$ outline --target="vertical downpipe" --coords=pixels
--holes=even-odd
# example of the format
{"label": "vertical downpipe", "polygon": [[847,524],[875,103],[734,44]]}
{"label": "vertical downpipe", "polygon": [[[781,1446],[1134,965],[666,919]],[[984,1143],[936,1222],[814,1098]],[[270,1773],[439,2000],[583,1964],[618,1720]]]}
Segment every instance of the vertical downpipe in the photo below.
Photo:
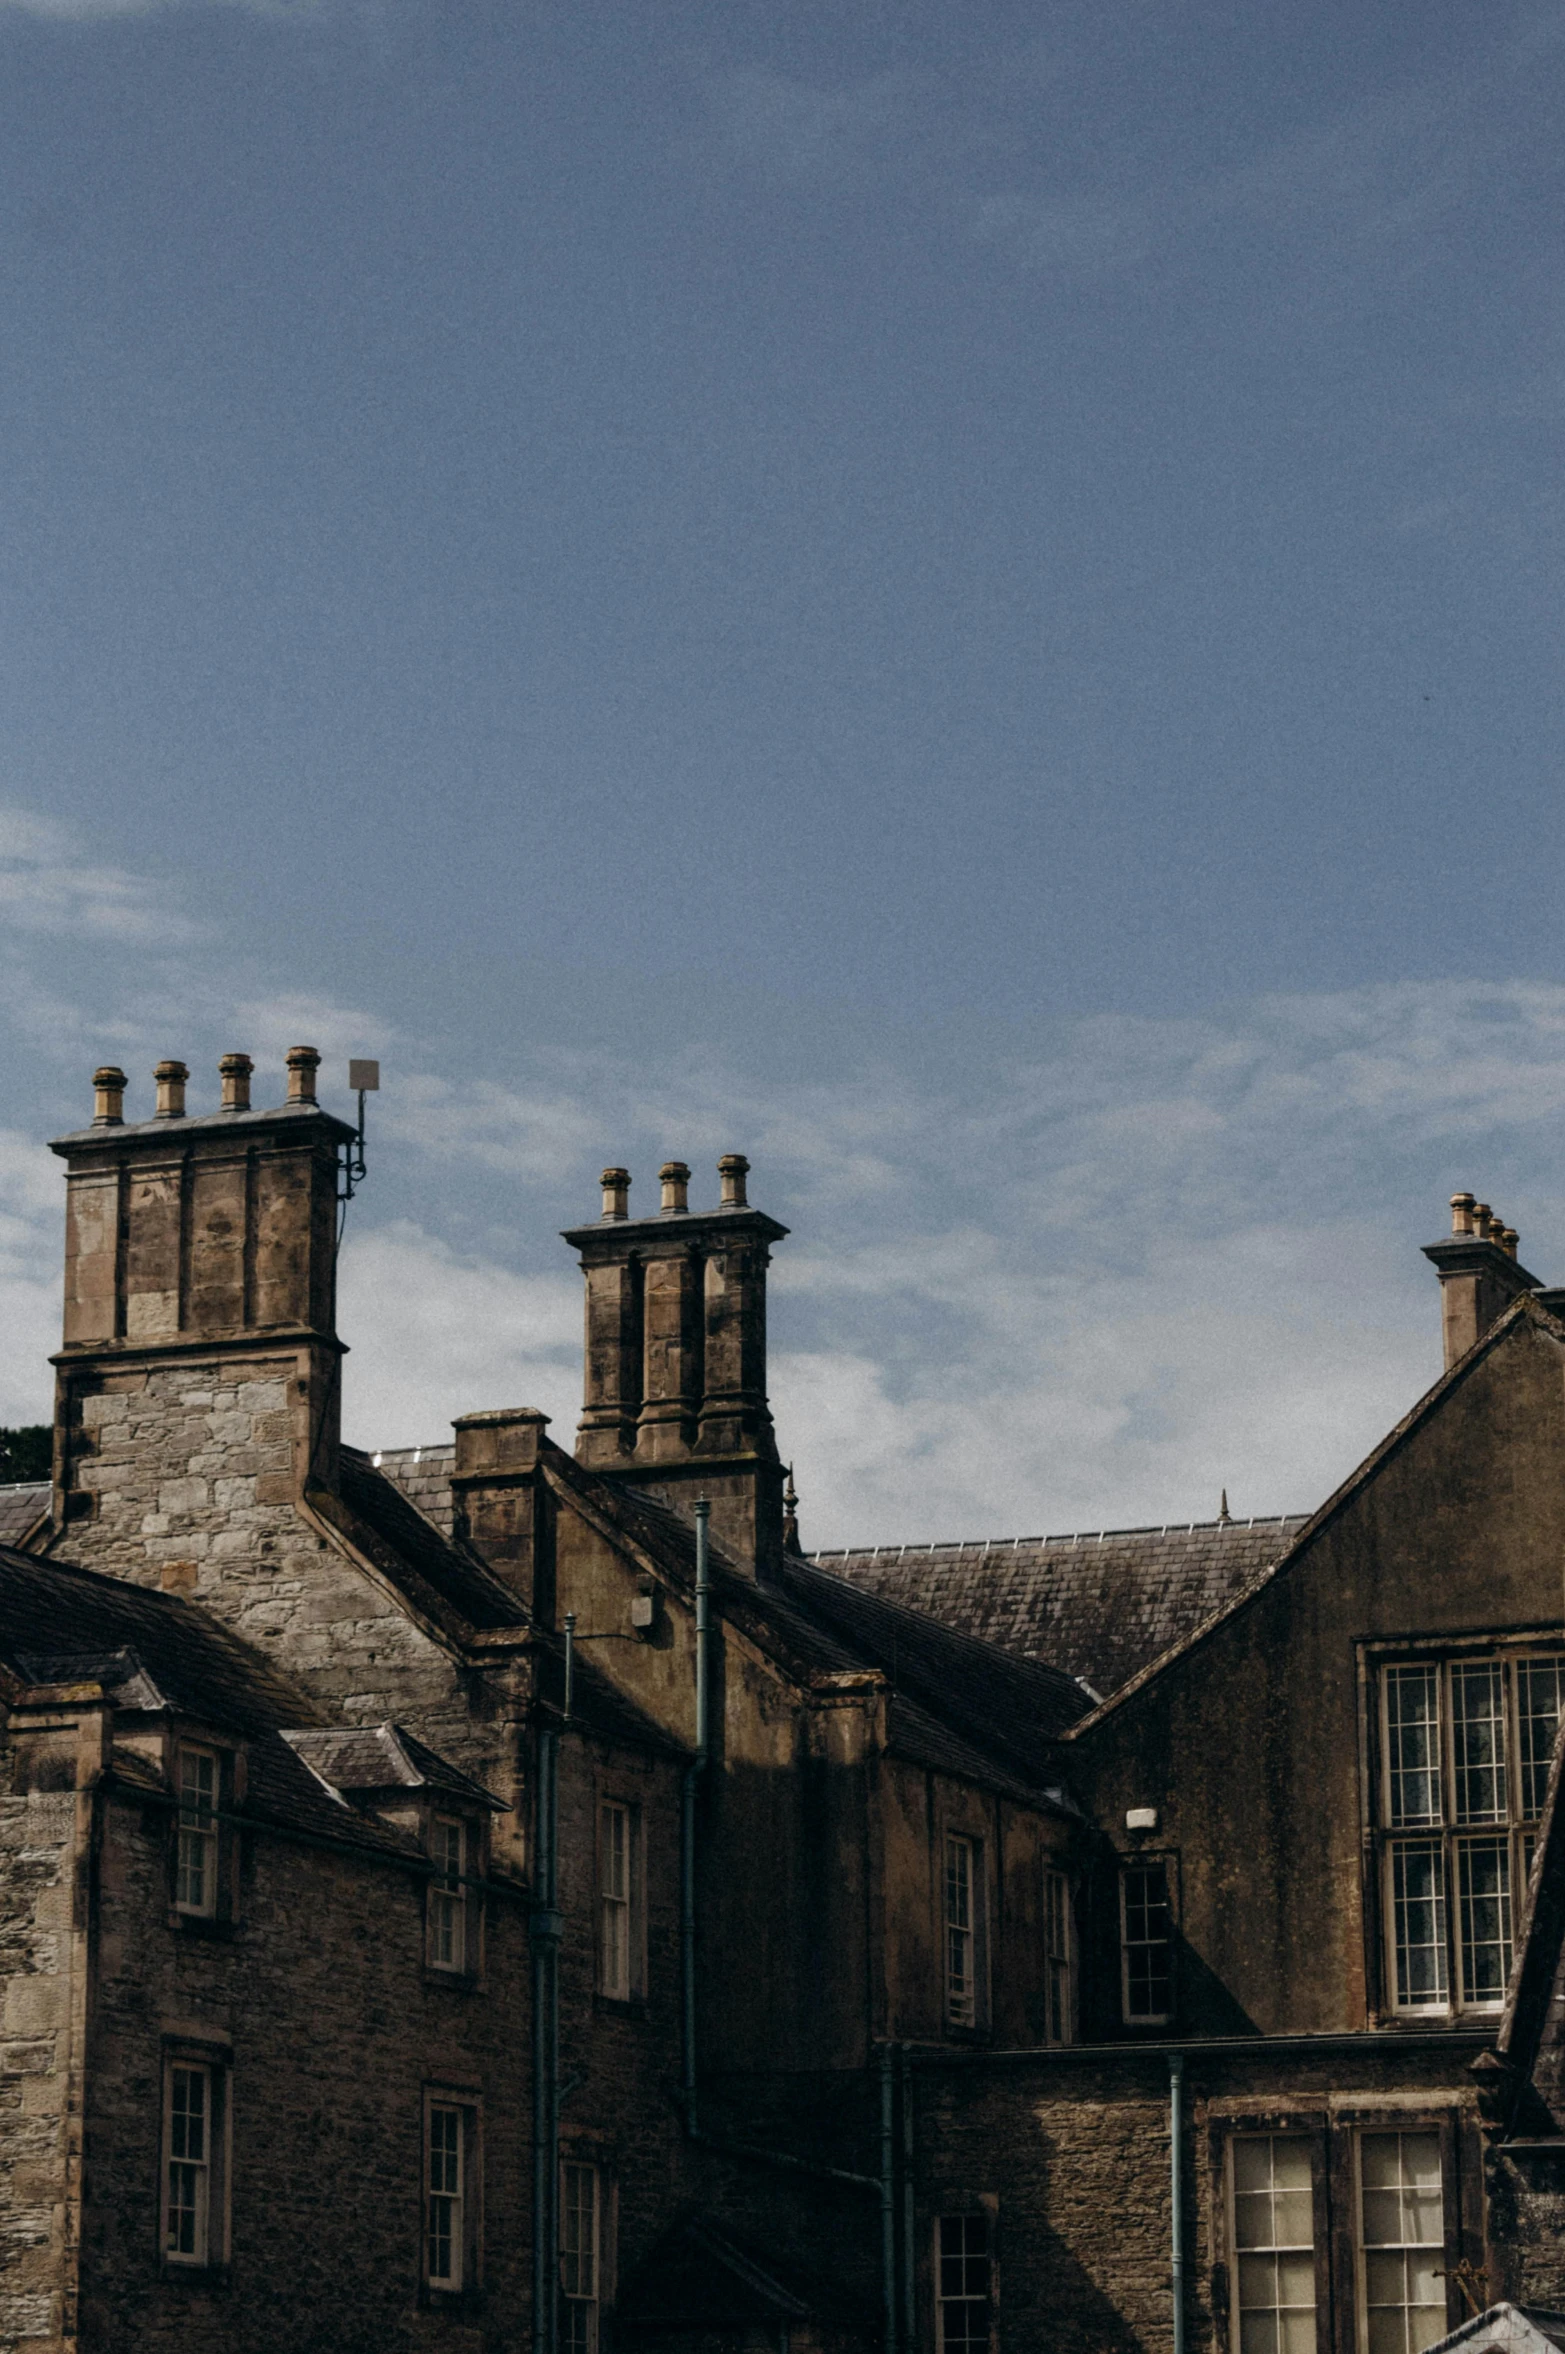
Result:
{"label": "vertical downpipe", "polygon": [[1184,2061],[1182,2055],[1169,2054],[1170,2088],[1169,2092],[1171,2277],[1173,2317],[1173,2354],[1185,2354],[1184,2241],[1184,2214],[1182,2162]]}
{"label": "vertical downpipe", "polygon": [[914,2180],[915,2138],[912,2056],[904,2044],[898,2051],[901,2106],[903,2243],[903,2326],[905,2346],[911,2351],[917,2343],[915,2249],[915,2203]]}
{"label": "vertical downpipe", "polygon": [[534,2247],[534,2354],[555,2354],[558,2312],[558,2189],[559,2061],[558,1954],[561,1924],[557,1906],[557,1850],[558,1828],[557,1777],[558,1735],[540,1729],[537,1755],[535,1900],[530,1923],[533,2009]]}
{"label": "vertical downpipe", "polygon": [[880,2046],[878,2058],[880,2085],[880,2193],[884,2327],[884,2354],[897,2354],[897,2316],[898,2288],[896,2228],[893,2053],[889,2042]]}
{"label": "vertical downpipe", "polygon": [[697,2062],[696,1939],[696,1821],[698,1788],[709,1757],[710,1668],[710,1592],[708,1544],[709,1502],[703,1498],[695,1502],[695,1754],[684,1775],[682,1791],[681,1852],[681,1942],[683,2018],[683,2095],[688,2131],[696,2131]]}

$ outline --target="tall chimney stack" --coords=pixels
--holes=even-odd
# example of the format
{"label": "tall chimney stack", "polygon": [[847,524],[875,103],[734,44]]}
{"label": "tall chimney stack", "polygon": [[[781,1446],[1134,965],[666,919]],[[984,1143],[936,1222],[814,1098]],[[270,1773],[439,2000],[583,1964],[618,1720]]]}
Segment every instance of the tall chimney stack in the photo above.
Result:
{"label": "tall chimney stack", "polygon": [[660,1172],[661,1205],[655,1216],[628,1218],[628,1173],[618,1167],[604,1171],[604,1216],[564,1235],[580,1255],[586,1286],[585,1397],[577,1444],[578,1461],[653,1494],[689,1518],[697,1496],[711,1500],[713,1537],[738,1567],[763,1576],[781,1553],[783,1527],[782,1474],[766,1393],[766,1274],[771,1248],[788,1230],[747,1203],[745,1157],[733,1153],[719,1161],[722,1199],[715,1210],[690,1210],[688,1165],[670,1160]]}

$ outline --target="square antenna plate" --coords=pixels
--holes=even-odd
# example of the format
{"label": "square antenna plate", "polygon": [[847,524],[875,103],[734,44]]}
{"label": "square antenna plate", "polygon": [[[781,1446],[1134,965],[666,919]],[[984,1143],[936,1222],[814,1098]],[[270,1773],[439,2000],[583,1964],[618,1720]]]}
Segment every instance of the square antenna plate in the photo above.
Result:
{"label": "square antenna plate", "polygon": [[378,1060],[350,1060],[348,1067],[348,1083],[350,1090],[363,1092],[380,1091],[380,1068]]}

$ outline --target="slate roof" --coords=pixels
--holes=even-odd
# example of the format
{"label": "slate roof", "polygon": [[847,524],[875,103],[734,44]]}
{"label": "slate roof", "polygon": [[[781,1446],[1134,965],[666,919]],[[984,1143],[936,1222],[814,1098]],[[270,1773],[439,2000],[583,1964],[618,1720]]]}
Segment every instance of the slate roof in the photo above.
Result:
{"label": "slate roof", "polygon": [[[122,1714],[167,1710],[245,1739],[250,1763],[245,1812],[261,1822],[400,1857],[420,1852],[405,1835],[349,1810],[330,1796],[282,1737],[283,1726],[307,1726],[319,1711],[272,1663],[195,1606],[175,1597],[0,1545],[0,1660],[20,1681],[100,1681]],[[144,1786],[148,1775],[141,1761],[117,1753],[113,1771]]]}
{"label": "slate roof", "polygon": [[810,1557],[817,1568],[861,1591],[894,1602],[1027,1659],[1046,1659],[1106,1697],[1262,1576],[1285,1552],[1309,1516],[1299,1515],[1257,1520],[1234,1520],[997,1541],[822,1551]]}
{"label": "slate roof", "polygon": [[1503,2302],[1490,2307],[1440,2339],[1429,2350],[1429,2354],[1446,2354],[1446,2349],[1464,2348],[1464,2354],[1488,2354],[1489,2349],[1500,2350],[1500,2354],[1554,2354],[1565,2347],[1565,2313],[1543,2308],[1519,2306]]}
{"label": "slate roof", "polygon": [[450,1482],[455,1468],[455,1447],[450,1444],[376,1451],[367,1458],[370,1466],[396,1485],[403,1495],[448,1539],[453,1535],[453,1506]]}
{"label": "slate roof", "polygon": [[379,1725],[284,1730],[283,1739],[333,1793],[429,1788],[469,1805],[479,1805],[500,1813],[506,1804],[401,1727],[388,1721]]}
{"label": "slate roof", "polygon": [[340,1495],[334,1498],[312,1489],[310,1501],[417,1607],[481,1630],[527,1626],[526,1606],[467,1543],[444,1534],[414,1505],[396,1482],[374,1467],[371,1457],[344,1445],[340,1454]]}
{"label": "slate roof", "polygon": [[49,1508],[51,1491],[48,1481],[0,1485],[0,1544],[19,1545]]}
{"label": "slate roof", "polygon": [[[801,1558],[786,1561],[776,1578],[762,1585],[733,1567],[714,1543],[710,1551],[714,1596],[724,1616],[798,1682],[875,1669],[891,1684],[890,1743],[897,1754],[1036,1805],[1040,1799],[1075,1811],[1064,1795],[1055,1739],[1090,1710],[1091,1698],[1076,1681],[1048,1664],[1011,1657],[994,1646],[847,1585]],[[629,1538],[685,1593],[694,1587],[694,1530],[680,1515],[641,1492],[595,1475],[549,1445],[541,1458],[555,1483]]]}

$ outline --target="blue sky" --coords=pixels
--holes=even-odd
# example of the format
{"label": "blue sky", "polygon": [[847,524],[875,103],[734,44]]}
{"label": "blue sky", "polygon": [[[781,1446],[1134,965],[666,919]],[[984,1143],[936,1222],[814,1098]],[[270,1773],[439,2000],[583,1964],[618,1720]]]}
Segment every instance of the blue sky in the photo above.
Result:
{"label": "blue sky", "polygon": [[381,1052],[374,1169],[346,1243],[347,1413],[355,1436],[412,1442],[475,1404],[575,1405],[578,1301],[556,1228],[584,1214],[602,1160],[626,1158],[648,1200],[659,1160],[749,1150],[757,1195],[795,1230],[776,1264],[777,1407],[820,1543],[1102,1524],[1313,1502],[1424,1385],[1437,1339],[1431,1276],[1416,1256],[1457,1184],[1496,1200],[1541,1275],[1565,1274],[1559,1154],[1565,1035],[1560,939],[1560,117],[1565,8],[1534,5],[871,4],[435,5],[432,0],[0,0],[0,910],[6,1086],[0,1165],[0,1419],[44,1413],[57,1311],[58,1179],[37,1138],[78,1118],[94,1061],[182,1055],[202,1074],[228,1046]]}

